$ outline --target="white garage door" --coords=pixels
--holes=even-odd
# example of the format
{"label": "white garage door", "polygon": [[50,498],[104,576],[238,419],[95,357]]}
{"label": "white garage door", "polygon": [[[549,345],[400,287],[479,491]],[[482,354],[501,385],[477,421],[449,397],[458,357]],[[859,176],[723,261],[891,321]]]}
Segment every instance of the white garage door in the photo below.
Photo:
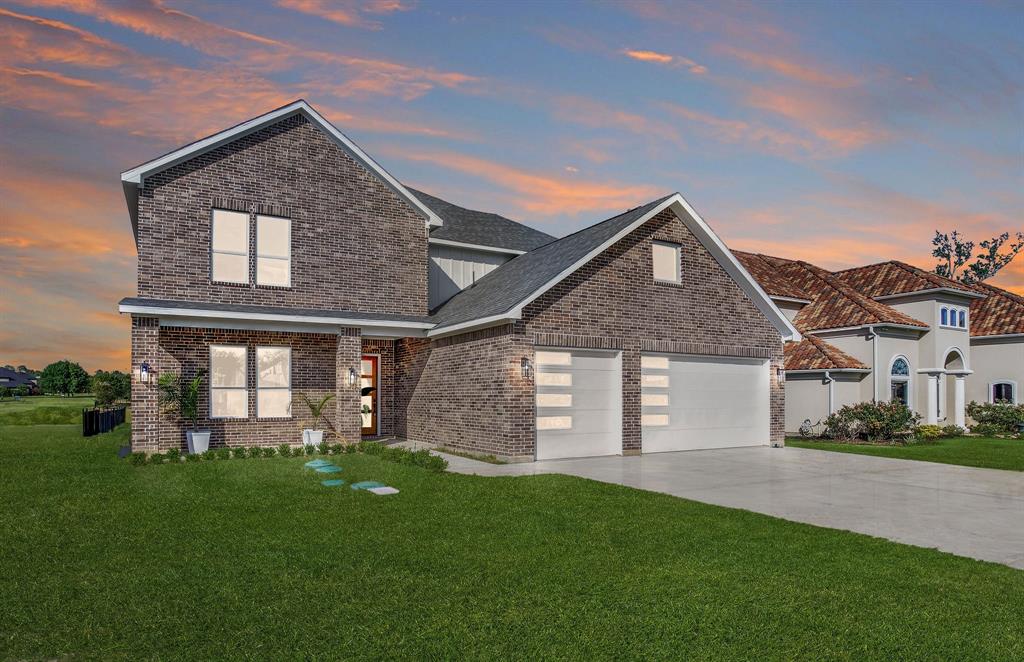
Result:
{"label": "white garage door", "polygon": [[618,353],[560,349],[537,349],[535,359],[537,459],[549,459],[621,454],[621,365]]}
{"label": "white garage door", "polygon": [[769,369],[767,360],[714,357],[643,355],[641,360],[642,376],[642,452],[655,452],[765,445],[770,442]]}

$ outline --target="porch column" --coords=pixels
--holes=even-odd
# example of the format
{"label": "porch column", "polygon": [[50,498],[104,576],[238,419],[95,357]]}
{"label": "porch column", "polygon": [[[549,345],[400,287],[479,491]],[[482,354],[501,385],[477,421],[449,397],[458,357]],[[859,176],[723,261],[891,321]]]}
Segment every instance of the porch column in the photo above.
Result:
{"label": "porch column", "polygon": [[935,374],[927,374],[927,400],[927,408],[926,423],[934,425],[938,423],[938,393],[939,375]]}
{"label": "porch column", "polygon": [[961,427],[965,427],[965,375],[955,375],[954,390],[954,425]]}

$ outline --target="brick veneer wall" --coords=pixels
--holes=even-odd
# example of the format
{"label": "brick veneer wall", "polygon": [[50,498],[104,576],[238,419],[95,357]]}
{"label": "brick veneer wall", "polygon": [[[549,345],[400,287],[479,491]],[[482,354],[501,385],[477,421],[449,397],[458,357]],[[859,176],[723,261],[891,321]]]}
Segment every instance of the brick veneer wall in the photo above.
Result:
{"label": "brick veneer wall", "polygon": [[[426,315],[428,303],[428,245],[424,219],[413,207],[301,116],[293,116],[148,178],[139,196],[138,245],[138,296],[178,300],[238,303]],[[282,215],[292,219],[292,287],[288,288],[212,283],[210,276],[211,209],[215,207]],[[250,282],[255,280],[255,222],[250,219]]]}
{"label": "brick veneer wall", "polygon": [[399,339],[396,344],[397,389],[396,398],[399,414],[396,433],[400,437],[517,459],[533,459],[534,400],[532,383],[521,376],[521,359],[525,356],[532,359],[533,349],[528,339],[508,325],[432,341],[423,339]]}
{"label": "brick veneer wall", "polygon": [[395,340],[362,339],[362,341],[362,354],[379,354],[378,373],[378,436],[385,437],[395,436],[396,407],[395,394],[395,378],[396,374],[395,359]]}
{"label": "brick veneer wall", "polygon": [[[312,417],[298,394],[305,393],[316,400],[328,393],[334,393],[337,399],[333,406],[328,406],[328,416],[339,425],[339,431],[350,440],[359,440],[358,405],[358,387],[348,385],[347,376],[350,367],[358,369],[361,346],[358,330],[352,329],[339,334],[294,333],[174,327],[159,327],[155,319],[134,317],[132,330],[133,370],[145,360],[151,365],[156,375],[173,372],[191,379],[200,370],[207,371],[200,397],[200,428],[211,430],[211,447],[292,444],[301,443],[301,430],[312,425]],[[248,419],[209,419],[209,348],[211,344],[245,345],[247,349],[247,383],[249,395]],[[256,364],[255,347],[264,345],[279,345],[292,347],[292,417],[281,419],[256,419]],[[136,451],[151,452],[185,447],[185,424],[159,415],[156,404],[157,390],[155,379],[148,384],[133,383],[132,448]],[[344,375],[343,379],[336,379],[336,374]]]}
{"label": "brick veneer wall", "polygon": [[[771,359],[771,443],[784,442],[784,388],[777,380],[775,368],[783,366],[781,335],[672,210],[665,210],[526,307],[521,324],[536,346],[552,346],[619,349],[623,358],[623,449],[627,452],[641,451],[640,352],[660,352],[764,358]],[[652,239],[681,244],[681,284],[656,283],[653,278],[651,248]]]}

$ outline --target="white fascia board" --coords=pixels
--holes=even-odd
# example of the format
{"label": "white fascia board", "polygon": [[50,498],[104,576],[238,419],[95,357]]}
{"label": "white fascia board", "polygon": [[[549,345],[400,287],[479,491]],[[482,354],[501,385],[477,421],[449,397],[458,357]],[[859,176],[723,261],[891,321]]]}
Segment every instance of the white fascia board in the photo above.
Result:
{"label": "white fascia board", "polygon": [[208,320],[228,320],[258,322],[277,322],[291,324],[331,326],[336,327],[373,327],[394,329],[425,330],[432,328],[434,324],[427,322],[420,322],[385,320],[371,320],[356,318],[323,317],[265,313],[175,308],[121,304],[118,312],[156,317],[163,319],[184,318]]}
{"label": "white fascia board", "polygon": [[779,296],[775,295],[770,295],[771,299],[776,302],[795,303],[804,304],[808,304],[812,303],[810,300],[792,297]]}
{"label": "white fascia board", "polygon": [[431,329],[426,332],[427,337],[433,338],[469,332],[483,328],[514,322],[522,317],[511,312],[507,312],[487,317],[463,322],[449,326]]}
{"label": "white fascia board", "polygon": [[343,148],[373,172],[424,215],[429,226],[442,226],[444,221],[413,195],[394,177],[322,116],[304,100],[300,99],[292,103],[185,146],[121,174],[122,182],[142,187],[146,177],[200,154],[242,137],[289,116],[300,113],[319,126]]}
{"label": "white fascia board", "polygon": [[884,328],[904,329],[922,332],[930,331],[930,327],[921,327],[910,325],[894,323],[873,323],[863,325],[810,330],[809,333],[815,334],[839,332],[857,331]]}
{"label": "white fascia board", "polygon": [[980,299],[987,298],[987,295],[979,293],[950,288],[941,287],[897,294],[872,297],[876,301],[883,301],[903,298],[907,298],[925,295],[944,294],[958,296],[971,299]]}
{"label": "white fascia board", "polygon": [[797,374],[835,373],[844,373],[867,374],[872,371],[869,369],[843,368],[822,368],[820,369],[801,369],[795,370],[785,369],[786,375]]}
{"label": "white fascia board", "polygon": [[483,252],[491,252],[512,255],[523,255],[526,251],[474,244],[438,238],[428,238],[430,244],[455,247],[460,248]]}
{"label": "white fascia board", "polygon": [[1024,333],[1014,333],[1012,334],[984,335],[970,336],[970,341],[980,340],[1014,339],[1019,338],[1024,340]]}

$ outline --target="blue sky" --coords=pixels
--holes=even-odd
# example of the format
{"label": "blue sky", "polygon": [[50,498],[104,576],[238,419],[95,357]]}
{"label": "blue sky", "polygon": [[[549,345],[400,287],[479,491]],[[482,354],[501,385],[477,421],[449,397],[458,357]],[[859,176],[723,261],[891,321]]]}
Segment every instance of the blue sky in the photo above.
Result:
{"label": "blue sky", "polygon": [[[134,293],[134,248],[117,173],[170,149],[303,96],[401,180],[459,204],[498,212],[560,235],[667,192],[680,190],[732,247],[809,260],[834,269],[896,258],[930,268],[929,243],[934,229],[959,229],[978,239],[1024,226],[1024,4],[1018,3],[483,3],[377,0],[222,3],[91,0],[0,1],[0,36],[8,46],[0,55],[0,161],[4,315],[20,319],[0,333],[0,362],[38,365],[69,354],[90,368],[127,366],[128,326],[116,313],[116,300]],[[1024,292],[1024,258],[995,280],[998,285]]]}

